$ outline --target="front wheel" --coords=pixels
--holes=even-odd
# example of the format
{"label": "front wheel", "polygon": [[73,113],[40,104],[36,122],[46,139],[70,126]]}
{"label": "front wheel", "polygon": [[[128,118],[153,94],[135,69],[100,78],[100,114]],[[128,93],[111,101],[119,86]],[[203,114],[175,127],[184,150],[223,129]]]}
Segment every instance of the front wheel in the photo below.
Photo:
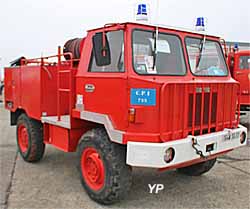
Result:
{"label": "front wheel", "polygon": [[78,157],[78,166],[80,173],[81,182],[90,197],[97,202],[104,204],[111,204],[124,198],[128,192],[130,188],[132,181],[132,171],[130,166],[126,165],[126,147],[114,143],[110,141],[105,129],[101,128],[97,128],[89,131],[83,135],[81,139],[77,149]]}
{"label": "front wheel", "polygon": [[190,176],[199,176],[207,172],[214,166],[216,162],[216,158],[214,159],[213,159],[203,162],[199,163],[189,166],[177,169],[177,171],[183,174]]}

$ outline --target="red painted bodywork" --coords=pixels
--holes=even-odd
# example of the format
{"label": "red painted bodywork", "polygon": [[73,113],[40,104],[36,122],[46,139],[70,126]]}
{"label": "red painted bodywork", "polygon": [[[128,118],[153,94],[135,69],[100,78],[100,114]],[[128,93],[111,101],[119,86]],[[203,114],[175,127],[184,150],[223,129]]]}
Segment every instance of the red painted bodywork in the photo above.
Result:
{"label": "red painted bodywork", "polygon": [[248,69],[240,69],[240,57],[243,56],[250,56],[250,50],[244,50],[240,51],[230,52],[227,59],[228,65],[230,69],[232,77],[240,83],[241,93],[241,104],[244,105],[250,105],[250,70]]}
{"label": "red painted bodywork", "polygon": [[[5,68],[5,86],[6,108],[13,112],[21,108],[32,118],[39,120],[44,113],[48,116],[52,116],[69,114],[71,121],[71,129],[67,130],[53,125],[44,124],[45,142],[52,144],[65,151],[75,151],[80,136],[97,124],[80,119],[80,111],[74,108],[76,101],[76,95],[83,95],[84,105],[84,110],[108,115],[115,129],[119,130],[124,132],[122,144],[126,144],[128,141],[149,142],[157,143],[184,138],[189,134],[198,135],[222,130],[226,128],[237,128],[239,118],[235,119],[234,112],[239,106],[238,94],[240,85],[229,74],[224,77],[215,77],[195,76],[191,73],[184,41],[186,36],[202,38],[201,34],[173,29],[159,28],[159,32],[178,35],[182,42],[187,71],[186,76],[139,75],[134,71],[132,61],[132,33],[133,29],[156,30],[153,26],[131,23],[110,25],[106,27],[88,31],[82,47],[82,54],[78,65],[72,64],[74,60],[61,61],[62,54],[55,55],[59,62],[48,62],[42,59],[25,60],[20,68]],[[105,31],[124,30],[124,48],[125,72],[107,73],[88,72],[92,49],[92,38],[95,33]],[[130,106],[130,88],[156,88],[156,106]],[[129,108],[136,108],[135,122],[131,123],[128,119]],[[96,87],[94,92],[85,92],[85,84],[92,84]],[[206,38],[211,40],[220,41],[219,37],[207,36]],[[204,89],[199,93],[195,92],[198,87]],[[57,71],[65,71],[59,77]],[[61,89],[59,94],[57,88]],[[209,88],[209,92],[204,91]]]}

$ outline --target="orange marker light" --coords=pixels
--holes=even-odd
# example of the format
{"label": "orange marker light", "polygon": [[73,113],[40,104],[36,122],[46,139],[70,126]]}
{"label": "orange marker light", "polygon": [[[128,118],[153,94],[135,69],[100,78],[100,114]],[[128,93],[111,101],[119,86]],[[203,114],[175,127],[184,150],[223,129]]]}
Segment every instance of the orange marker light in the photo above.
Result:
{"label": "orange marker light", "polygon": [[136,114],[135,108],[130,108],[129,111],[128,120],[130,123],[134,123],[135,121],[135,112]]}

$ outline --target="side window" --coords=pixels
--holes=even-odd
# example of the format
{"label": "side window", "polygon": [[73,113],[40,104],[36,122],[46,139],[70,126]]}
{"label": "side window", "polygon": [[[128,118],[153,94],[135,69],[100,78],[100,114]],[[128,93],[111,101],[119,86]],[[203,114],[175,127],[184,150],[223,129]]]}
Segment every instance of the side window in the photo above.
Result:
{"label": "side window", "polygon": [[241,56],[239,60],[239,68],[243,70],[244,69],[248,69],[249,71],[250,67],[250,55],[247,56],[246,54],[245,56]]}
{"label": "side window", "polygon": [[101,67],[96,65],[96,62],[94,54],[92,49],[92,53],[91,60],[89,66],[89,72],[124,72],[124,35],[123,31],[115,31],[113,32],[108,32],[107,34],[107,38],[109,43],[111,56],[111,61],[110,65],[102,66]]}

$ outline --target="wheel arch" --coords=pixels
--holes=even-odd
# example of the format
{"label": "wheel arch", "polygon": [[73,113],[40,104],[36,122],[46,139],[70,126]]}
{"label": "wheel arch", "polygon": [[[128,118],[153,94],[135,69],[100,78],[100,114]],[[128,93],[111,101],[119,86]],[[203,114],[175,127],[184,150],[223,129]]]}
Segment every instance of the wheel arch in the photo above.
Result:
{"label": "wheel arch", "polygon": [[14,112],[11,111],[10,114],[10,123],[12,126],[17,125],[17,121],[19,116],[22,114],[26,114],[26,111],[23,109],[16,109],[16,111]]}
{"label": "wheel arch", "polygon": [[112,121],[108,115],[104,114],[97,113],[86,111],[81,111],[80,116],[80,118],[84,120],[92,123],[96,125],[97,127],[100,126],[104,127],[108,135],[110,140],[113,142],[121,144],[125,144],[123,142],[123,136],[124,132],[116,129],[114,127]]}

